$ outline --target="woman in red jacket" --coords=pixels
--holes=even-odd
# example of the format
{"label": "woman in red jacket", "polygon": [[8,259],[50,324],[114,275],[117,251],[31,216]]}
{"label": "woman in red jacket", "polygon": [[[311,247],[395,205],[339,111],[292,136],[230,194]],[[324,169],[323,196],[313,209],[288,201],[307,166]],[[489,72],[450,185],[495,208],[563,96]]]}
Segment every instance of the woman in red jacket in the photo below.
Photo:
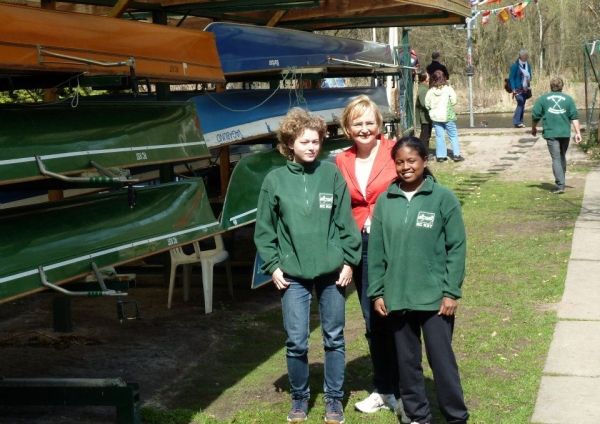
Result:
{"label": "woman in red jacket", "polygon": [[357,410],[367,413],[374,413],[381,409],[392,409],[399,415],[403,414],[402,402],[396,400],[399,396],[399,390],[395,349],[386,317],[382,317],[375,313],[367,295],[368,283],[367,256],[370,225],[373,211],[377,198],[397,176],[394,163],[391,157],[391,151],[395,142],[385,138],[380,132],[383,122],[383,118],[376,104],[365,95],[361,95],[349,103],[342,114],[341,126],[346,137],[354,142],[353,146],[337,155],[336,162],[346,180],[351,197],[352,212],[362,234],[363,247],[362,260],[354,272],[354,279],[366,326],[366,335],[372,359],[374,375],[373,380],[374,391],[368,398],[355,404]]}

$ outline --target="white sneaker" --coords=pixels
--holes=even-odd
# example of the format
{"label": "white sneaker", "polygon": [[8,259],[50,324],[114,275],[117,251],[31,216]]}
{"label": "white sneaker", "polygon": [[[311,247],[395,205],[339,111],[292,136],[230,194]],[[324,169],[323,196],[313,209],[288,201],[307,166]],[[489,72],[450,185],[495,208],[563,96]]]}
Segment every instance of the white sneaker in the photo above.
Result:
{"label": "white sneaker", "polygon": [[390,409],[394,410],[396,402],[395,396],[392,394],[380,394],[374,391],[372,394],[362,401],[355,403],[355,408],[360,411],[366,413],[374,413],[382,409]]}

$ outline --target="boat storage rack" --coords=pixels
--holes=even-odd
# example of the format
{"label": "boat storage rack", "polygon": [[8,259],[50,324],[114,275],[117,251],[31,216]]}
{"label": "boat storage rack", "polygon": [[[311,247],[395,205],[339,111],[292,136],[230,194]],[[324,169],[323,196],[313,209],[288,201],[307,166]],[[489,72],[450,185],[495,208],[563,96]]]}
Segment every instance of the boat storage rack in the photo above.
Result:
{"label": "boat storage rack", "polygon": [[83,406],[115,406],[117,410],[117,424],[141,424],[140,400],[138,383],[127,383],[120,378],[109,379],[77,378],[6,378],[0,377],[0,405],[7,406],[48,405]]}

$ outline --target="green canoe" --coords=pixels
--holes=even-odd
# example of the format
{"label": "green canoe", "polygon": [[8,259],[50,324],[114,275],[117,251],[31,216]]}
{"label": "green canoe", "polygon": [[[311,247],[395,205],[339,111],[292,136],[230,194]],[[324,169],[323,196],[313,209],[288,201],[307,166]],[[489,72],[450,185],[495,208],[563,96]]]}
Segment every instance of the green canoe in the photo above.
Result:
{"label": "green canoe", "polygon": [[194,105],[188,102],[103,102],[99,103],[82,103],[74,107],[70,105],[3,105],[0,109],[0,120],[2,127],[0,134],[0,185],[43,178],[36,160],[38,155],[47,170],[60,175],[73,175],[92,169],[91,161],[107,169],[113,167],[122,168],[211,157],[201,132],[199,122]]}
{"label": "green canoe", "polygon": [[[224,203],[221,219],[222,230],[227,230],[246,225],[255,221],[257,204],[261,186],[264,179],[269,172],[284,165],[287,160],[275,149],[267,152],[257,153],[243,158],[235,167],[232,173]],[[333,162],[338,153],[352,144],[349,140],[326,140],[323,145],[319,159]]]}
{"label": "green canoe", "polygon": [[220,233],[221,228],[212,211],[201,179],[192,179],[184,181],[137,189],[137,205],[131,208],[126,194],[122,191],[16,208],[0,211],[0,233],[2,237],[0,248],[0,303],[40,290],[42,286],[38,267],[42,267],[49,282],[54,284],[65,282],[84,276],[92,271],[92,262],[99,268],[113,266]]}

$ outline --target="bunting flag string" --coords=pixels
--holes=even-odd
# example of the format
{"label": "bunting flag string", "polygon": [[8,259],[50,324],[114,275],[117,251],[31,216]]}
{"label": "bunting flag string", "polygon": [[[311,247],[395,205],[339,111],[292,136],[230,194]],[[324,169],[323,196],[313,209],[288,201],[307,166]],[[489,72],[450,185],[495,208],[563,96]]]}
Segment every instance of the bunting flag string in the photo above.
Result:
{"label": "bunting flag string", "polygon": [[[499,3],[503,0],[470,0],[471,7],[474,7],[486,4],[493,3]],[[534,0],[534,3],[537,4],[538,2],[538,0]]]}
{"label": "bunting flag string", "polygon": [[[504,23],[511,19],[515,20],[524,18],[525,16],[523,12],[524,8],[530,4],[531,0],[523,0],[525,1],[508,6],[482,11],[484,10],[472,10],[472,18],[467,18],[465,23],[468,24],[482,15],[482,25],[487,24],[492,14],[498,17],[501,22]],[[473,7],[483,4],[492,3],[500,3],[502,0],[470,0]],[[538,0],[534,0],[534,4],[538,4]]]}

